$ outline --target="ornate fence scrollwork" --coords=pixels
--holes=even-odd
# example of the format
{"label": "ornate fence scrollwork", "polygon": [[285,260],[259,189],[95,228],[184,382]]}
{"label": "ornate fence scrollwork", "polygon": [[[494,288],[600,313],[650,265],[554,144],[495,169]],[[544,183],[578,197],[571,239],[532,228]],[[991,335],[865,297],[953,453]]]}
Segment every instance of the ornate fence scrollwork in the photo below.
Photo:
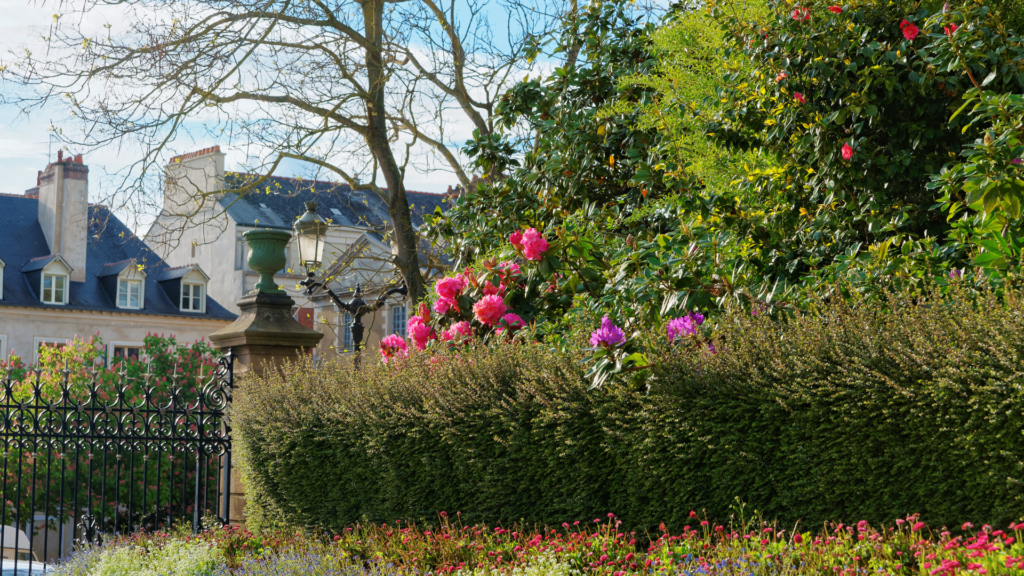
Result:
{"label": "ornate fence scrollwork", "polygon": [[[225,418],[233,393],[233,356],[228,350],[208,375],[170,373],[132,377],[123,371],[115,378],[95,370],[85,373],[33,371],[18,381],[9,370],[0,376],[0,435],[3,481],[0,505],[0,525],[24,530],[39,560],[64,556],[74,544],[101,545],[104,537],[189,523],[194,531],[200,530],[204,517],[215,517],[224,524],[230,517],[230,429]],[[19,549],[14,562],[23,561],[27,551]]]}

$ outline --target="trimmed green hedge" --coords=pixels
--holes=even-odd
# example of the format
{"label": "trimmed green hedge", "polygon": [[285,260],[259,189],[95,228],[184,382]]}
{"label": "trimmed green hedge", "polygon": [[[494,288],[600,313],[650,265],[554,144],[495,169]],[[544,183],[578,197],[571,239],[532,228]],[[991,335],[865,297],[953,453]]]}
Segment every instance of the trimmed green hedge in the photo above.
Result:
{"label": "trimmed green hedge", "polygon": [[422,353],[402,367],[377,365],[372,356],[360,372],[343,363],[314,367],[304,361],[268,378],[244,380],[234,407],[235,430],[250,501],[247,511],[256,526],[280,523],[337,529],[360,519],[430,518],[438,511],[461,512],[466,522],[558,522],[591,519],[612,511],[633,527],[682,526],[692,508],[725,519],[738,498],[771,519],[815,525],[831,519],[886,521],[917,511],[933,526],[988,522],[1000,527],[1024,514],[1024,418],[1024,361],[1024,305],[1018,292],[1001,299],[960,294],[894,298],[884,307],[858,302],[827,305],[788,320],[739,315],[722,317],[716,328],[717,355],[692,351],[698,347],[657,345],[662,333],[653,334],[650,355],[660,359],[646,378],[650,390],[634,390],[623,384],[589,392],[581,354],[551,352],[540,345],[508,345],[495,350],[472,350],[432,365]]}

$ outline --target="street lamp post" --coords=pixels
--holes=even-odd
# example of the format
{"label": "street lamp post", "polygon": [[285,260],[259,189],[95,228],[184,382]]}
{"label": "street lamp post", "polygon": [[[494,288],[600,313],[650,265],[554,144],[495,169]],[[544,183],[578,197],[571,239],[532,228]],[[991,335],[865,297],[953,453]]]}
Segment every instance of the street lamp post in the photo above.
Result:
{"label": "street lamp post", "polygon": [[325,282],[315,281],[316,271],[321,268],[327,232],[331,226],[316,213],[317,202],[305,202],[306,213],[296,220],[293,227],[298,244],[300,261],[306,272],[307,278],[301,282],[306,296],[312,296],[319,288],[327,293],[338,308],[353,316],[352,333],[356,365],[359,365],[365,327],[362,322],[363,315],[373,312],[380,308],[390,296],[397,294],[405,296],[409,293],[405,284],[386,291],[379,295],[373,303],[367,303],[362,297],[361,286],[357,284],[353,297],[347,304],[329,286],[329,278]]}

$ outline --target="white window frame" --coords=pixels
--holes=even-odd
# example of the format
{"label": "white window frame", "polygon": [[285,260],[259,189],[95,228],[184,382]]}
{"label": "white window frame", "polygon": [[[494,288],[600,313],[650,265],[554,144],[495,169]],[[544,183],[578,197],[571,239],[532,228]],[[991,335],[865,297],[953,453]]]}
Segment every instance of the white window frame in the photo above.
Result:
{"label": "white window frame", "polygon": [[[179,308],[182,312],[201,313],[205,313],[205,284],[199,283],[181,281],[180,290]],[[193,291],[194,287],[199,287],[199,309],[191,309],[191,299],[195,298]],[[185,286],[190,286],[188,302],[190,307],[185,307],[186,298],[185,293]]]}
{"label": "white window frame", "polygon": [[[40,279],[40,301],[45,304],[58,305],[66,305],[68,301],[69,283],[69,274],[47,273],[45,269],[41,272]],[[62,299],[59,302],[54,300],[49,301],[45,299],[45,286],[47,277],[55,279],[59,278],[63,279]],[[51,297],[54,294],[55,288],[51,288]]]}
{"label": "white window frame", "polygon": [[[397,334],[403,338],[407,337],[408,309],[408,305],[396,306],[392,305],[390,309],[389,314],[390,329],[392,334]],[[403,316],[402,320],[399,324],[398,328],[396,331],[395,315],[398,310],[403,310]]]}
{"label": "white window frame", "polygon": [[5,262],[0,258],[0,301],[4,300],[3,299],[3,284],[4,276]]}
{"label": "white window frame", "polygon": [[354,340],[352,332],[352,325],[355,319],[347,312],[343,312],[341,318],[342,322],[341,331],[341,343],[342,351],[349,352],[354,351]]}
{"label": "white window frame", "polygon": [[125,347],[140,348],[139,360],[144,360],[144,355],[142,352],[145,347],[144,342],[130,341],[113,341],[107,343],[108,347],[107,352],[107,366],[112,366],[114,355],[114,351],[115,347]]}
{"label": "white window frame", "polygon": [[0,334],[0,360],[5,362],[9,359],[7,349],[8,335],[4,334]]}
{"label": "white window frame", "polygon": [[[140,309],[144,308],[144,293],[145,283],[143,279],[124,278],[118,277],[117,286],[116,307],[122,309]],[[130,288],[133,284],[138,286],[138,302],[136,306],[130,305]],[[125,305],[121,305],[121,291],[122,285],[127,286],[129,290],[126,294],[126,301]]]}

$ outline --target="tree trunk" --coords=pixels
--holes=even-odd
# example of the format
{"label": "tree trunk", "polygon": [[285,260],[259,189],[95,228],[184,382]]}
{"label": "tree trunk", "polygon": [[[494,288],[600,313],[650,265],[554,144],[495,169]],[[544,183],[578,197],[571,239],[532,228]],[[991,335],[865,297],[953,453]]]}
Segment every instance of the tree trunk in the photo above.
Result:
{"label": "tree trunk", "polygon": [[411,302],[419,302],[425,295],[424,280],[420,271],[416,233],[412,225],[411,214],[404,187],[402,174],[389,144],[386,117],[384,91],[386,83],[382,45],[382,30],[383,2],[379,0],[365,0],[362,4],[366,37],[373,45],[373,49],[366,49],[367,93],[367,126],[366,139],[369,149],[376,159],[386,183],[388,195],[388,212],[393,225],[397,252],[395,263],[403,275]]}

